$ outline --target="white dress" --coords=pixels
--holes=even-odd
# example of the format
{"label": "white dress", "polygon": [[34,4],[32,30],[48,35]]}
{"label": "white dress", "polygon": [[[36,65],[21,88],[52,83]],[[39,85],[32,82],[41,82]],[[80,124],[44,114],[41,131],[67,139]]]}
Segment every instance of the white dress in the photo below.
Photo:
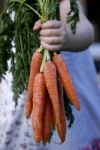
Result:
{"label": "white dress", "polygon": [[[75,116],[75,121],[72,127],[72,128],[67,131],[66,140],[62,145],[55,144],[53,140],[51,144],[46,147],[51,150],[79,150],[83,148],[91,142],[94,138],[100,139],[100,91],[96,76],[95,68],[94,67],[92,58],[89,51],[87,49],[86,51],[78,53],[62,52],[62,56],[64,57],[65,62],[68,66],[72,79],[77,91],[81,104],[81,109],[80,113],[78,112],[73,108],[73,112]],[[39,149],[34,143],[33,137],[33,133],[30,121],[27,122],[24,116],[24,112],[25,96],[23,95],[19,101],[19,104],[15,110],[14,105],[14,104],[12,100],[12,93],[10,89],[8,88],[11,88],[10,76],[8,82],[2,81],[4,82],[0,84],[0,107],[1,105],[0,112],[0,150],[32,150]],[[56,140],[55,136],[52,138]],[[41,145],[40,150],[42,149]],[[7,74],[7,78],[8,80],[8,76]]]}

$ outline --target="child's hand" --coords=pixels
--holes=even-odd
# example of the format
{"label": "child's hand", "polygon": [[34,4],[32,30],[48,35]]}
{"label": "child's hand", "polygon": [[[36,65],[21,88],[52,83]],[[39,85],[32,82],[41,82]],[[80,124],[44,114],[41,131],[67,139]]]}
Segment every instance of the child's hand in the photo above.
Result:
{"label": "child's hand", "polygon": [[41,23],[40,19],[39,21],[36,22],[33,28],[34,31],[38,30],[36,31],[40,30],[40,37],[41,45],[45,48],[51,51],[55,51],[63,49],[64,46],[66,42],[66,28],[63,22],[55,20],[51,20],[46,22],[47,23]]}

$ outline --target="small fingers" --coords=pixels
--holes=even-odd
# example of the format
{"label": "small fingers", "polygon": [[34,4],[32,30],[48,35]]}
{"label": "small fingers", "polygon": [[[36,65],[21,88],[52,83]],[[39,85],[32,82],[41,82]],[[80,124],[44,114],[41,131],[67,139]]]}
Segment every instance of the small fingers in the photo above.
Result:
{"label": "small fingers", "polygon": [[42,24],[41,28],[43,29],[52,28],[60,28],[62,24],[61,23],[60,21],[54,20],[49,20],[51,21],[47,21],[47,22]]}
{"label": "small fingers", "polygon": [[61,33],[59,29],[44,29],[40,30],[40,36],[61,36]]}
{"label": "small fingers", "polygon": [[61,44],[54,45],[50,45],[43,41],[41,41],[41,44],[43,48],[45,48],[50,51],[57,51],[61,50],[62,46]]}
{"label": "small fingers", "polygon": [[62,44],[63,42],[64,41],[62,36],[58,37],[46,37],[40,36],[41,43],[43,41],[48,44],[53,45],[58,44]]}

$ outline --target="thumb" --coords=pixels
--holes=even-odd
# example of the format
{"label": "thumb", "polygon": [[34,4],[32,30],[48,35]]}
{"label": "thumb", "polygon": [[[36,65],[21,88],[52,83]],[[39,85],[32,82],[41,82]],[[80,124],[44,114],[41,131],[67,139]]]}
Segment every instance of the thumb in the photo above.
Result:
{"label": "thumb", "polygon": [[33,27],[33,31],[37,31],[41,29],[42,22],[40,21],[42,20],[37,20],[39,21],[36,21]]}

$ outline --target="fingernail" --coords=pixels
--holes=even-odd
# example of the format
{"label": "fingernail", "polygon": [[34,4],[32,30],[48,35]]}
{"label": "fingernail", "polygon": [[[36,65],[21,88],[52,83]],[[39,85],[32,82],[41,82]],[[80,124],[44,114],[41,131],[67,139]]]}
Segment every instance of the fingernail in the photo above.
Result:
{"label": "fingernail", "polygon": [[34,31],[37,27],[36,24],[33,28]]}

